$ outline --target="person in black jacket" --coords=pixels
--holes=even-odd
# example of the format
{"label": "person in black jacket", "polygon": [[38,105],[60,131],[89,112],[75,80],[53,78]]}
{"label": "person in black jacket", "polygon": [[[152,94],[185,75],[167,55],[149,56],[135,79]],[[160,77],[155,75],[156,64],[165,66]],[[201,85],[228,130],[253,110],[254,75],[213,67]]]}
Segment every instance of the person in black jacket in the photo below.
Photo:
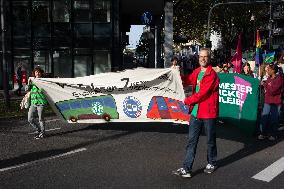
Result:
{"label": "person in black jacket", "polygon": [[16,68],[16,73],[15,71],[16,79],[18,86],[17,90],[15,92],[16,95],[21,96],[21,90],[23,86],[22,81],[22,64],[23,63],[19,62]]}

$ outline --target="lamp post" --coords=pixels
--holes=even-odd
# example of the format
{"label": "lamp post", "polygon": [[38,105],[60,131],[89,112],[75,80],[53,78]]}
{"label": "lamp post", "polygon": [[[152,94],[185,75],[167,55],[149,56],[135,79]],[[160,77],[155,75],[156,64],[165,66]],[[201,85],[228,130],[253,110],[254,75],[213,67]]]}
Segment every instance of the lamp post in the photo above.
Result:
{"label": "lamp post", "polygon": [[257,46],[256,45],[256,34],[255,21],[255,17],[253,13],[250,20],[251,21],[253,22],[253,32],[254,36],[253,45]]}
{"label": "lamp post", "polygon": [[5,58],[6,53],[5,44],[5,31],[6,33],[4,18],[5,11],[4,4],[4,0],[1,0],[0,4],[1,10],[1,35],[2,43],[1,47],[2,49],[2,67],[3,75],[2,77],[4,93],[4,98],[6,107],[8,108],[10,103],[9,98],[8,80],[8,65]]}

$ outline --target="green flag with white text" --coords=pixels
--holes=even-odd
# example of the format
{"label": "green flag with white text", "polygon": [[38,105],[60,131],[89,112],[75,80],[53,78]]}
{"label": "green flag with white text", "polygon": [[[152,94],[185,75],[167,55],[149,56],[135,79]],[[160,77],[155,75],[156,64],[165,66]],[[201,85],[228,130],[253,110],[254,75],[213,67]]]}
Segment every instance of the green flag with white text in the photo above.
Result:
{"label": "green flag with white text", "polygon": [[219,119],[223,120],[227,123],[237,126],[248,134],[252,134],[255,130],[256,125],[258,108],[259,90],[259,80],[251,77],[239,74],[227,74],[219,73],[218,75],[220,79],[219,90]]}

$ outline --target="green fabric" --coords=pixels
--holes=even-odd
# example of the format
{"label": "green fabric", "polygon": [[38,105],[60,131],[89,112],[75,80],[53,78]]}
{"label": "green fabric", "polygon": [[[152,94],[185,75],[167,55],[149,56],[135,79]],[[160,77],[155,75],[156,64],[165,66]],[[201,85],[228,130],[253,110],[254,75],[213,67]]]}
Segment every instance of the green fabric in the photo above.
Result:
{"label": "green fabric", "polygon": [[218,73],[218,77],[220,78],[219,91],[219,119],[225,122],[230,125],[234,125],[239,128],[247,134],[251,135],[255,132],[257,119],[258,106],[259,98],[259,80],[251,77],[252,76],[247,76],[240,74],[228,74]]}
{"label": "green fabric", "polygon": [[[198,105],[199,104],[195,104],[193,109],[191,113],[191,115],[195,116],[196,117],[197,117]],[[205,72],[206,71],[200,71],[198,75],[197,83],[200,83],[203,76]],[[200,85],[198,85],[200,84],[196,85],[196,89],[195,92],[198,93],[200,89]]]}
{"label": "green fabric", "polygon": [[30,90],[31,94],[30,92],[31,98],[31,104],[36,105],[45,105],[47,104],[47,100],[41,89],[39,89],[36,85],[32,84],[31,91]]}

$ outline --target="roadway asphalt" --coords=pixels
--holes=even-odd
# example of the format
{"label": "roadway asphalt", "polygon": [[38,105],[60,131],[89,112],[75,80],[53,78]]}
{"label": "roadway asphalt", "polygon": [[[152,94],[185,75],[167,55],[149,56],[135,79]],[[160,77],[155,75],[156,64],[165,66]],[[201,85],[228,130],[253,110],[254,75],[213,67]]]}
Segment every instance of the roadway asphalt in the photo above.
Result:
{"label": "roadway asphalt", "polygon": [[[187,138],[187,126],[167,123],[114,123],[93,125],[89,124],[67,124],[54,117],[47,117],[47,138],[40,140],[35,140],[26,119],[18,119],[0,120],[0,184],[0,188],[10,189],[17,188],[25,189],[38,188],[64,188],[73,189],[82,188],[107,189],[112,188],[123,189],[141,188],[145,189],[159,188],[163,189],[196,188],[224,189],[231,188],[250,188],[265,189],[269,188],[282,189],[284,185],[283,160],[277,166],[280,170],[270,182],[252,178],[278,160],[284,157],[284,130],[280,130],[280,137],[277,142],[263,141],[257,141],[254,137],[246,136],[233,126],[219,124],[217,129],[218,161],[219,168],[211,175],[204,174],[203,169],[206,164],[206,136],[201,135],[193,170],[194,174],[192,178],[185,179],[172,175],[172,171],[180,167],[184,157]],[[268,176],[275,174],[276,168],[269,170]]]}

